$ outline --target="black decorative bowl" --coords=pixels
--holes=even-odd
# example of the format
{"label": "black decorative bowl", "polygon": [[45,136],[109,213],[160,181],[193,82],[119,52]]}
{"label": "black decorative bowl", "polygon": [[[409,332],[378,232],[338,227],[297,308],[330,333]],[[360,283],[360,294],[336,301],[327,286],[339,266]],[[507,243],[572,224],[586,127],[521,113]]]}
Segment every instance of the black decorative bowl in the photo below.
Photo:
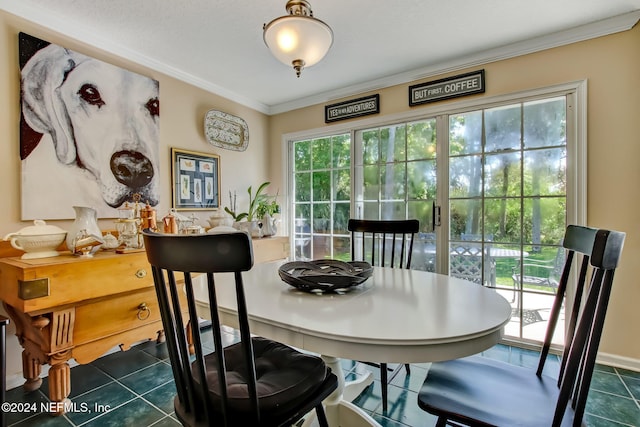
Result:
{"label": "black decorative bowl", "polygon": [[364,282],[371,276],[373,269],[369,263],[358,261],[346,262],[335,260],[321,259],[323,260],[303,261],[296,261],[283,264],[279,269],[279,274],[282,280],[288,284],[302,291],[318,293],[341,292],[345,291]]}

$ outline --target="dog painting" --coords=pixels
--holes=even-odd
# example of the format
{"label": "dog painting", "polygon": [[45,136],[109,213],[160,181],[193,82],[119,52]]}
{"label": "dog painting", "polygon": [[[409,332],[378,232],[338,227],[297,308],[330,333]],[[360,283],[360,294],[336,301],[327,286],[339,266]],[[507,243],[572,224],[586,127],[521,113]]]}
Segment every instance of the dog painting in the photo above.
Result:
{"label": "dog painting", "polygon": [[115,218],[119,207],[139,193],[142,202],[155,206],[159,201],[158,158],[159,154],[159,85],[157,81],[25,34],[19,33],[21,69],[21,102],[22,106],[20,151],[22,164],[22,219],[62,219],[75,217],[73,206],[85,206],[95,208],[100,218]]}

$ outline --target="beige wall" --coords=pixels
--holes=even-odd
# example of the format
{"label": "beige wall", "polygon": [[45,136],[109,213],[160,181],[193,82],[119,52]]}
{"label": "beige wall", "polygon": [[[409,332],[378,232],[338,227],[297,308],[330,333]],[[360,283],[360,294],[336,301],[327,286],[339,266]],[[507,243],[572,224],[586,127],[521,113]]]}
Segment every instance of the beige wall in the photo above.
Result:
{"label": "beige wall", "polygon": [[[228,190],[238,190],[238,205],[247,201],[246,188],[250,185],[257,185],[268,179],[268,164],[266,143],[268,136],[268,116],[131,62],[103,52],[0,11],[0,117],[0,199],[0,238],[29,224],[20,220],[20,178],[19,135],[20,71],[18,61],[18,33],[23,32],[158,80],[160,85],[161,117],[160,125],[161,203],[157,207],[159,217],[164,216],[171,206],[171,196],[170,147],[219,154],[221,159],[221,205],[228,205]],[[221,150],[207,143],[203,133],[204,114],[211,108],[242,117],[248,124],[250,137],[249,148],[244,152]],[[20,352],[18,343],[13,334],[14,328],[10,325],[8,337],[8,356],[7,371],[10,376],[21,372]],[[112,220],[100,220],[101,229],[114,229]],[[206,218],[212,212],[199,212],[203,226]],[[56,225],[65,228],[72,221],[55,221]],[[71,217],[74,209],[69,207]]]}
{"label": "beige wall", "polygon": [[[487,97],[588,78],[588,225],[623,230],[628,232],[622,264],[617,276],[601,350],[623,360],[627,358],[640,367],[640,341],[635,338],[635,325],[640,324],[640,311],[636,309],[636,301],[640,300],[640,290],[633,265],[640,252],[640,239],[635,231],[640,221],[640,203],[635,191],[640,184],[640,169],[636,163],[640,156],[640,146],[636,130],[636,121],[640,114],[640,27],[630,31],[479,67],[486,70]],[[282,174],[284,170],[281,135],[288,133],[324,127],[324,105],[318,105],[270,117],[131,62],[122,59],[4,13],[0,12],[0,119],[0,180],[2,188],[0,210],[0,237],[29,224],[20,221],[19,104],[19,76],[17,34],[21,31],[156,79],[160,82],[161,116],[161,164],[167,166],[162,171],[162,200],[158,210],[161,216],[171,205],[169,146],[219,154],[221,159],[222,206],[226,205],[228,190],[238,190],[239,202],[243,202],[246,187],[270,179],[274,190],[284,191]],[[218,109],[244,118],[249,125],[250,141],[248,150],[242,153],[217,149],[206,143],[202,130],[204,113],[210,109]],[[376,91],[381,95],[381,116],[407,111],[407,84]],[[15,375],[21,371],[19,347],[11,326],[9,331],[8,375]],[[111,228],[111,221],[101,220],[101,228]],[[70,222],[62,221],[56,224],[64,228]]]}
{"label": "beige wall", "polygon": [[[637,308],[640,292],[635,264],[640,256],[640,237],[637,232],[640,226],[640,198],[637,191],[640,186],[640,139],[638,135],[638,123],[640,116],[640,25],[629,31],[474,68],[467,71],[482,68],[486,70],[486,92],[483,96],[487,97],[560,84],[584,79],[588,79],[588,206],[587,221],[590,226],[616,229],[628,232],[620,269],[617,274],[609,312],[600,352],[608,353],[623,363],[627,357],[630,364],[640,368],[640,345],[635,328],[640,322],[640,312]],[[272,116],[269,131],[273,166],[270,172],[274,182],[282,182],[282,134],[324,127],[324,104]],[[409,111],[407,84],[379,90],[382,116]],[[433,76],[429,81],[445,76]],[[353,120],[353,126],[357,127],[357,120]]]}

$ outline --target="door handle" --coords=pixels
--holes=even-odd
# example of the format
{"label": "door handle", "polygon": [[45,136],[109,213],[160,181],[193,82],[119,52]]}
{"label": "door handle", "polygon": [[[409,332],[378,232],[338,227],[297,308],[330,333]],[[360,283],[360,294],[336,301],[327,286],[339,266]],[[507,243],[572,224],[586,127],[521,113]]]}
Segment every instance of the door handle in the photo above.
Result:
{"label": "door handle", "polygon": [[432,231],[435,231],[435,227],[441,225],[441,207],[436,205],[433,201],[432,208]]}

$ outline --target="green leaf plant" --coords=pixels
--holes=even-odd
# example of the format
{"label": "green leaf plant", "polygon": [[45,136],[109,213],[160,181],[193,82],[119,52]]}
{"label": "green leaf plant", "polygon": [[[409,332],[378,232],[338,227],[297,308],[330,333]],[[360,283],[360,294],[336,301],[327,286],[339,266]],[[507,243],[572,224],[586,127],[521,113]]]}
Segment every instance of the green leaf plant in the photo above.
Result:
{"label": "green leaf plant", "polygon": [[224,207],[225,211],[233,217],[234,221],[238,222],[244,219],[250,222],[261,218],[260,212],[265,212],[261,206],[261,204],[266,205],[270,205],[275,202],[275,198],[272,203],[268,200],[273,196],[262,194],[265,189],[271,182],[263,182],[257,189],[254,194],[251,186],[248,187],[249,199],[249,209],[245,212],[237,212],[236,210],[235,195],[229,194],[231,207]]}

